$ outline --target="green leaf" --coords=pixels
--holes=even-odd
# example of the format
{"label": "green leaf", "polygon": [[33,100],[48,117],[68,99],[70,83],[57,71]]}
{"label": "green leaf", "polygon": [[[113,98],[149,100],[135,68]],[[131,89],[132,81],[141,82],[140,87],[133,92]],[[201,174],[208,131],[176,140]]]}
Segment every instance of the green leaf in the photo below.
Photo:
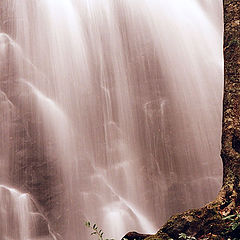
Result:
{"label": "green leaf", "polygon": [[240,223],[233,223],[232,226],[232,230],[235,230],[240,224]]}
{"label": "green leaf", "polygon": [[184,233],[180,233],[179,236],[179,240],[180,238],[187,239],[187,235]]}
{"label": "green leaf", "polygon": [[84,223],[86,224],[85,225],[88,227],[92,226],[90,225],[92,224],[88,221]]}
{"label": "green leaf", "polygon": [[227,216],[221,219],[224,219],[222,220],[232,219],[236,217],[236,215],[229,215]]}
{"label": "green leaf", "polygon": [[92,228],[95,230],[97,229],[97,225],[95,223]]}

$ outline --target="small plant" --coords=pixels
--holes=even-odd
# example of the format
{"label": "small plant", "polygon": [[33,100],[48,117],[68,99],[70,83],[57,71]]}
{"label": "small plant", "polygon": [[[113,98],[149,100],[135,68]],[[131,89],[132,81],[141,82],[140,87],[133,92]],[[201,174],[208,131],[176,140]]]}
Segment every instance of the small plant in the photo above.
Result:
{"label": "small plant", "polygon": [[230,226],[232,231],[233,231],[240,226],[240,209],[238,208],[237,208],[235,213],[227,216],[221,219],[225,220],[230,221]]}
{"label": "small plant", "polygon": [[240,224],[239,219],[240,221],[240,214],[238,213],[236,214],[230,215],[226,217],[223,218],[223,220],[227,220],[231,221],[231,224],[230,225],[232,230],[234,231]]}
{"label": "small plant", "polygon": [[98,237],[98,240],[115,240],[111,238],[112,239],[104,238],[103,236],[104,234],[101,228],[100,230],[96,224],[91,224],[88,220],[86,223],[85,221],[85,226],[89,228],[90,230],[91,228],[91,234],[89,235],[93,236],[94,235]]}
{"label": "small plant", "polygon": [[189,236],[185,233],[180,233],[179,235],[179,239],[193,240],[196,240],[196,238],[192,236]]}

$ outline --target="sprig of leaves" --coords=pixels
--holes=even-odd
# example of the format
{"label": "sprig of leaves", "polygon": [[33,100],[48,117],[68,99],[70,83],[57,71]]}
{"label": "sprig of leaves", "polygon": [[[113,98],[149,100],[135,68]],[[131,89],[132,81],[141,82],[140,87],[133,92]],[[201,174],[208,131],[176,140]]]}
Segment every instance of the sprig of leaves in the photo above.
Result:
{"label": "sprig of leaves", "polygon": [[115,240],[111,238],[111,239],[106,238],[106,239],[103,237],[104,234],[101,228],[100,230],[97,225],[98,224],[93,223],[95,224],[91,224],[88,220],[86,223],[85,221],[85,226],[91,229],[91,231],[90,235],[93,236],[94,236],[94,235],[98,237],[98,240],[113,240]]}
{"label": "sprig of leaves", "polygon": [[227,220],[231,221],[231,225],[230,223],[231,228],[233,231],[240,226],[240,213],[236,213],[236,214],[229,215],[223,218],[223,220]]}

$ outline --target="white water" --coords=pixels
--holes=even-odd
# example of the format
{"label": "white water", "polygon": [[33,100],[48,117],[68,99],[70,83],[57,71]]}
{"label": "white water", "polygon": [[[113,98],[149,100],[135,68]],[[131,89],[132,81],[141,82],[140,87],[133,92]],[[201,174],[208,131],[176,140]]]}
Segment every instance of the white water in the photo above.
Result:
{"label": "white water", "polygon": [[[64,239],[71,240],[87,239],[89,235],[88,229],[84,229],[84,221],[96,222],[104,231],[106,237],[119,239],[129,230],[152,233],[173,214],[194,207],[199,207],[214,198],[221,184],[221,175],[220,144],[223,79],[222,36],[222,1],[200,0],[113,0],[32,0],[12,1],[3,0],[0,28],[0,73],[0,103],[1,119],[0,164],[1,182],[18,185],[21,189],[26,187],[34,195],[44,195],[47,188],[51,196],[55,194],[56,189],[61,189],[59,196],[47,214],[56,231],[61,233]],[[29,145],[38,146],[30,148],[35,162],[39,164],[39,169],[26,170],[13,168],[18,165],[22,155],[26,158]],[[36,179],[42,179],[41,165],[43,161],[47,162],[46,175],[53,174],[54,181],[43,187],[36,184]],[[18,239],[28,239],[31,219],[27,219],[23,234]],[[20,130],[15,124],[20,121],[26,134],[11,134]],[[41,201],[42,207],[48,209],[47,202]],[[29,211],[26,209],[19,214],[23,217]],[[11,172],[19,172],[18,178]]]}
{"label": "white water", "polygon": [[34,235],[34,222],[31,213],[33,211],[33,207],[27,194],[23,194],[12,188],[7,187],[0,184],[0,200],[1,204],[0,211],[0,227],[1,239],[14,239],[25,240],[30,239],[31,235]]}

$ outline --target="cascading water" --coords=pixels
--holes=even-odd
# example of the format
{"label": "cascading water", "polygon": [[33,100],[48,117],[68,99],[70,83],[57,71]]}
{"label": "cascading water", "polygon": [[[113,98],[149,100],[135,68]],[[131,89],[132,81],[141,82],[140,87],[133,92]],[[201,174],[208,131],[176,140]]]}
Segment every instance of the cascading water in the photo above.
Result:
{"label": "cascading water", "polygon": [[[43,209],[45,222],[68,240],[87,239],[89,233],[84,227],[84,221],[89,220],[101,226],[107,236],[118,239],[130,230],[149,233],[154,232],[172,214],[193,207],[198,207],[214,198],[221,184],[221,162],[219,158],[221,126],[221,107],[223,83],[222,36],[222,1],[194,0],[55,0],[3,0],[0,6],[0,121],[1,138],[0,143],[0,180],[2,184],[14,186],[32,195]],[[20,218],[14,217],[0,227],[6,236],[13,234],[8,226],[14,222],[19,222],[33,210],[24,202],[27,207],[19,213]],[[27,239],[32,237],[29,233],[33,219],[28,217],[21,236],[14,235],[14,239]],[[9,192],[8,201],[13,202],[23,194],[19,192],[3,186],[0,190]],[[6,208],[15,209],[15,204],[7,204]],[[48,233],[53,239],[61,235]],[[0,193],[0,202],[7,200]],[[5,216],[1,208],[0,218]]]}
{"label": "cascading water", "polygon": [[31,215],[32,207],[26,194],[22,194],[14,189],[3,186],[0,186],[0,199],[1,203],[0,214],[0,227],[1,239],[17,239],[22,240],[30,238],[30,230],[34,231],[33,226],[29,226],[32,222],[31,219]]}
{"label": "cascading water", "polygon": [[0,185],[0,200],[1,204],[0,211],[0,233],[1,239],[5,240],[9,240],[13,239],[20,240],[36,239],[41,240],[58,240],[48,224],[47,220],[41,212],[36,212],[37,208],[33,200],[29,195],[30,194],[22,193],[13,188],[7,187],[3,185]]}

